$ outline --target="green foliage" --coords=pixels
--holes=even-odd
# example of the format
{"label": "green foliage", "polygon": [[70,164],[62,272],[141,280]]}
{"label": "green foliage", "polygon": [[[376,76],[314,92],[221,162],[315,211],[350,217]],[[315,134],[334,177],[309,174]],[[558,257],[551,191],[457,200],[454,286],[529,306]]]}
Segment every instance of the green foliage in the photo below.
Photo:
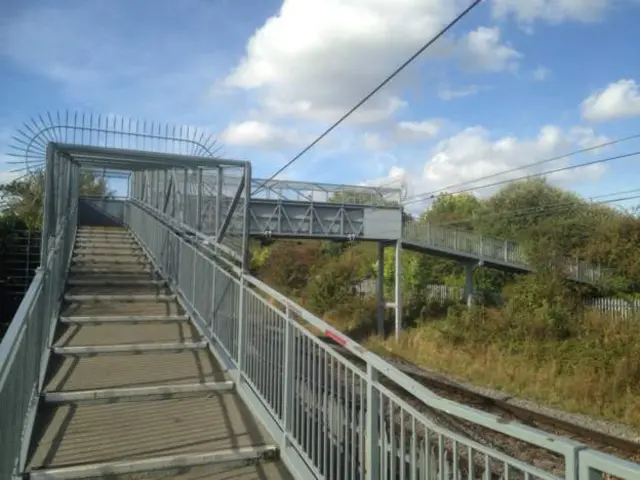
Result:
{"label": "green foliage", "polygon": [[450,195],[440,194],[434,201],[430,209],[426,211],[421,215],[420,220],[446,225],[450,224],[458,229],[469,230],[473,230],[473,219],[476,214],[481,208],[481,203],[476,197],[468,193],[461,193],[456,195]]}
{"label": "green foliage", "polygon": [[[469,194],[438,197],[429,210],[421,215],[418,221],[429,221],[473,230],[481,234],[520,241],[537,274],[520,276],[476,265],[473,271],[474,300],[481,305],[502,308],[500,329],[521,338],[528,335],[538,338],[560,338],[571,334],[575,319],[581,316],[580,307],[583,295],[596,293],[566,282],[566,257],[613,267],[617,273],[604,287],[601,293],[609,295],[628,295],[640,291],[640,219],[632,213],[624,213],[603,205],[595,205],[539,179],[507,185],[491,198],[479,199]],[[266,253],[258,250],[256,257],[265,258],[260,269],[271,284],[307,300],[316,312],[336,311],[341,303],[357,302],[353,287],[362,279],[375,277],[377,270],[377,247],[374,243],[324,242],[279,242]],[[435,284],[464,287],[465,267],[457,262],[421,253],[402,251],[402,287],[405,322],[410,323],[415,320],[445,313],[447,308],[462,321],[481,321],[476,310],[453,310],[440,302],[434,303],[425,293],[428,286]],[[393,300],[395,270],[394,247],[385,247],[384,276],[384,294],[386,299]],[[341,201],[340,195],[349,194],[344,192],[335,196],[334,201]],[[524,317],[531,319],[530,323],[522,322]]]}
{"label": "green foliage", "polygon": [[[465,268],[459,263],[424,253],[403,251],[401,275],[405,332],[399,342],[379,340],[372,335],[376,333],[376,298],[355,295],[353,286],[364,278],[374,279],[377,271],[377,246],[373,243],[275,242],[263,269],[266,275],[279,275],[268,283],[280,282],[284,293],[290,292],[338,328],[369,346],[377,344],[419,364],[514,394],[527,396],[571,410],[601,415],[640,426],[640,390],[640,321],[617,322],[586,309],[582,300],[598,291],[567,281],[567,258],[614,268],[616,274],[599,290],[601,294],[636,299],[640,290],[640,218],[637,211],[622,212],[603,205],[594,205],[539,179],[506,186],[492,197],[480,200],[470,195],[442,196],[419,219],[518,242],[524,248],[535,273],[518,275],[474,265],[473,276],[475,306],[470,308],[458,301],[433,301],[426,294],[429,284],[465,286]],[[385,248],[384,267],[384,294],[387,301],[394,301],[395,247]],[[287,257],[276,262],[274,252]]]}
{"label": "green foliage", "polygon": [[362,269],[362,263],[357,255],[346,255],[342,258],[332,259],[326,262],[322,268],[317,269],[313,276],[310,278],[306,289],[309,305],[314,311],[321,312],[326,312],[331,310],[337,305],[342,305],[351,301],[354,296],[354,292],[357,282],[362,279],[361,271]]}
{"label": "green foliage", "polygon": [[[38,172],[31,175],[0,186],[0,196],[3,200],[5,214],[12,215],[21,219],[29,230],[36,230],[41,227],[44,201],[44,172]],[[94,176],[91,172],[81,171],[79,179],[79,196],[112,196],[113,192],[109,190],[105,180]]]}
{"label": "green foliage", "polygon": [[270,247],[268,255],[265,255],[264,261],[258,271],[259,276],[266,282],[273,287],[280,290],[284,294],[298,296],[305,288],[314,268],[323,257],[321,242],[281,241],[275,243]]}

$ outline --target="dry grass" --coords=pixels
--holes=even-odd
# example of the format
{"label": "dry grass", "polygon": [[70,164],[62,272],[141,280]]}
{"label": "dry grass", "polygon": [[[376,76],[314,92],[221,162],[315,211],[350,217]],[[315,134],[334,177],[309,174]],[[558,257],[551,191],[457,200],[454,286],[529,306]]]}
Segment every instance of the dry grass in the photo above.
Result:
{"label": "dry grass", "polygon": [[[512,395],[533,400],[568,411],[619,422],[640,429],[640,322],[614,322],[608,319],[592,316],[582,320],[577,336],[562,340],[535,340],[516,342],[506,334],[498,341],[476,342],[472,333],[452,341],[446,330],[446,320],[425,323],[405,332],[399,341],[370,337],[364,344],[378,353],[391,352],[409,361],[470,383],[500,390]],[[489,329],[484,324],[484,334]]]}
{"label": "dry grass", "polygon": [[[505,311],[488,309],[469,313],[463,308],[450,310],[448,318],[428,319],[404,332],[397,343],[393,337],[384,339],[366,332],[364,339],[354,334],[359,331],[368,332],[375,323],[372,304],[365,302],[354,305],[336,305],[334,310],[323,315],[325,321],[378,353],[390,352],[411,362],[473,384],[502,391],[510,395],[529,399],[570,412],[579,413],[617,422],[640,429],[640,318],[621,321],[593,314],[570,318],[550,323],[547,311],[540,311],[537,316],[508,315]],[[314,335],[324,334],[311,327]]]}

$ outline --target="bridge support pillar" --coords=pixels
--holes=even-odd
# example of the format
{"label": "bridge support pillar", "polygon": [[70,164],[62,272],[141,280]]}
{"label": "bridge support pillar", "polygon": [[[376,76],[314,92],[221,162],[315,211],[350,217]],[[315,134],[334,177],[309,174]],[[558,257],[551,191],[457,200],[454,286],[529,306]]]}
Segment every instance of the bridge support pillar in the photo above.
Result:
{"label": "bridge support pillar", "polygon": [[469,262],[465,264],[465,279],[464,296],[466,303],[469,308],[473,305],[473,270],[474,264]]}
{"label": "bridge support pillar", "polygon": [[395,314],[395,336],[396,340],[399,340],[400,333],[402,329],[402,265],[401,261],[402,247],[401,239],[396,242],[395,255],[395,282],[394,280],[395,298],[394,306]]}
{"label": "bridge support pillar", "polygon": [[385,312],[384,289],[384,244],[380,241],[378,244],[378,255],[377,278],[376,286],[377,300],[377,324],[378,334],[382,337],[384,337],[384,322]]}

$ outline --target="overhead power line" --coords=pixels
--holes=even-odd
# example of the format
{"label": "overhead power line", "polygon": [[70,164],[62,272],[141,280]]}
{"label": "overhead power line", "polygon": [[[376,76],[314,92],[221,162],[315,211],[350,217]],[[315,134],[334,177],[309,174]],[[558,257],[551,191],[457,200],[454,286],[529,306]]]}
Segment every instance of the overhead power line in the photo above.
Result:
{"label": "overhead power line", "polygon": [[[536,173],[525,175],[511,179],[504,180],[461,190],[454,192],[456,194],[479,190],[515,182],[526,179],[534,178],[561,172],[593,165],[640,155],[640,151],[636,151],[630,153],[618,155],[583,163],[554,169]],[[402,202],[402,205],[407,205],[423,201],[429,199],[431,196],[423,196],[417,195]]]}
{"label": "overhead power line", "polygon": [[268,183],[298,160],[358,109],[379,91],[434,43],[469,13],[474,8],[482,2],[482,0],[474,0],[469,6],[458,15],[438,33],[425,44],[402,64],[383,81],[353,107],[348,111],[301,151],[273,174],[259,185],[253,193],[257,193],[263,189]]}
{"label": "overhead power line", "polygon": [[[440,189],[408,197],[405,201],[409,201],[419,197],[426,199],[448,191],[452,189],[474,184],[480,181],[486,180],[529,168],[560,160],[591,151],[611,146],[631,140],[640,138],[640,133],[629,136],[613,140],[582,149],[576,150],[563,154],[540,160],[527,164],[477,178],[448,186]],[[452,192],[450,194],[460,193],[458,192]]]}

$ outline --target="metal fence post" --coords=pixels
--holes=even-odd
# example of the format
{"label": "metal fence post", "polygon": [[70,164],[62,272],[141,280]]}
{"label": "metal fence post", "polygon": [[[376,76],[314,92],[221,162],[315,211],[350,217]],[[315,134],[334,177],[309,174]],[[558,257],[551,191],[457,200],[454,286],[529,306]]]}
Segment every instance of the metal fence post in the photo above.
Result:
{"label": "metal fence post", "polygon": [[196,271],[197,271],[196,267],[197,259],[197,250],[195,246],[191,245],[193,252],[192,273],[191,292],[191,296],[190,300],[193,307],[196,308],[195,303],[196,292],[197,278]]}
{"label": "metal fence post", "polygon": [[384,324],[385,314],[384,291],[384,245],[382,242],[378,242],[378,254],[377,277],[376,282],[377,304],[377,314],[378,334],[384,339]]}
{"label": "metal fence post", "polygon": [[248,272],[250,267],[250,223],[251,225],[250,216],[250,210],[251,184],[252,172],[251,163],[247,162],[244,169],[244,182],[244,203],[242,207],[243,209],[243,227],[242,250],[242,267],[243,271]]}
{"label": "metal fence post", "polygon": [[202,167],[198,167],[197,172],[197,189],[196,212],[196,223],[195,227],[197,231],[202,231],[202,205],[203,183],[203,171]]}
{"label": "metal fence post", "polygon": [[238,321],[238,332],[236,341],[237,343],[237,362],[239,373],[239,378],[242,382],[243,376],[244,361],[243,357],[244,353],[243,330],[243,325],[245,321],[246,310],[245,293],[245,288],[244,271],[240,277],[239,283],[240,287],[239,290]]}
{"label": "metal fence post", "polygon": [[378,373],[370,363],[367,363],[367,395],[366,400],[367,406],[366,417],[365,440],[366,444],[365,449],[365,480],[377,480],[380,478],[379,465],[379,444],[380,435],[379,426],[380,410],[379,397],[376,391],[375,385],[378,380]]}
{"label": "metal fence post", "polygon": [[395,254],[395,328],[395,339],[399,341],[400,334],[402,330],[403,313],[402,310],[402,282],[403,278],[401,257],[402,253],[402,241],[398,240],[396,243]]}
{"label": "metal fence post", "polygon": [[283,415],[283,440],[287,445],[289,441],[289,432],[292,429],[290,411],[293,405],[293,374],[294,370],[293,367],[295,351],[292,352],[293,337],[292,332],[292,320],[290,307],[286,305],[285,344],[283,364],[284,376],[282,384],[283,392],[282,417]]}
{"label": "metal fence post", "polygon": [[183,179],[182,202],[183,200],[181,216],[181,221],[186,224],[188,224],[187,218],[188,216],[188,169],[185,168],[183,172],[184,177]]}
{"label": "metal fence post", "polygon": [[54,228],[53,216],[55,213],[52,208],[55,193],[53,184],[54,176],[55,147],[50,143],[48,143],[46,153],[45,176],[45,189],[44,198],[42,240],[41,241],[40,265],[46,269],[48,262],[49,239],[52,227]]}
{"label": "metal fence post", "polygon": [[218,240],[219,234],[222,223],[222,206],[224,186],[223,177],[223,170],[221,167],[217,167],[216,187],[215,208],[215,237],[217,242]]}

